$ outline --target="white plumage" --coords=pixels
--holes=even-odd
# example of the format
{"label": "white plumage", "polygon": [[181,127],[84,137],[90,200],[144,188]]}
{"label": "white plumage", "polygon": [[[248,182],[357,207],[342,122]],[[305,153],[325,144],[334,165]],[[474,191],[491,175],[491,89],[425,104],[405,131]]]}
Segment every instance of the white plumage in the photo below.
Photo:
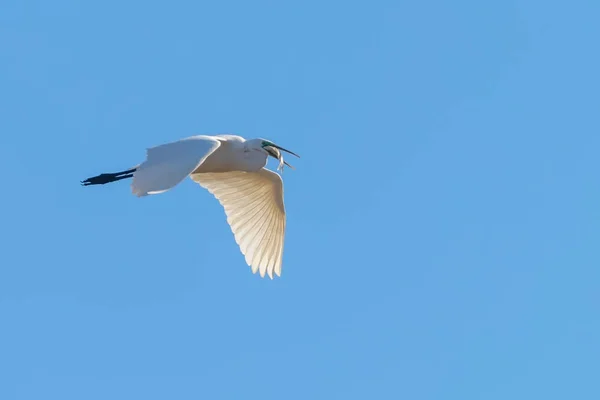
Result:
{"label": "white plumage", "polygon": [[282,261],[286,218],[283,197],[283,184],[279,175],[264,168],[256,172],[245,172],[241,171],[218,173],[204,173],[192,174],[191,178],[215,196],[224,208],[227,216],[227,221],[231,228],[236,241],[253,273],[260,272],[261,277],[268,273],[271,279],[274,273],[280,277]]}
{"label": "white plumage", "polygon": [[259,272],[262,278],[267,274],[272,280],[274,274],[281,277],[283,252],[286,222],[286,216],[283,195],[283,183],[280,175],[265,168],[269,155],[280,160],[278,169],[282,169],[284,164],[290,166],[282,157],[280,149],[296,156],[296,154],[264,139],[246,140],[240,136],[230,135],[218,135],[214,136],[198,135],[147,149],[146,161],[127,171],[99,175],[81,182],[85,185],[103,184],[127,178],[133,178],[131,185],[132,193],[139,197],[162,193],[172,188],[189,176],[194,181],[214,195],[223,207],[229,224],[239,247],[253,273]]}

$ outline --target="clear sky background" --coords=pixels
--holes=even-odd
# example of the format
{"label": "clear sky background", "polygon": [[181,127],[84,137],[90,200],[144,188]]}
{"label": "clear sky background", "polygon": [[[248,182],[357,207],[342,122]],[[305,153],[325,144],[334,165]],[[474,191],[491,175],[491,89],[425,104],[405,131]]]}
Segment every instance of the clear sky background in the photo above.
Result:
{"label": "clear sky background", "polygon": [[[3,0],[0,4],[0,162],[2,189],[0,208],[0,399],[412,399],[598,399],[600,362],[600,238],[599,3],[595,1],[326,1],[100,2]],[[168,193],[139,199],[131,195],[128,182],[82,188],[79,181],[93,175],[127,168],[144,160],[145,148],[195,134],[221,133],[267,138],[302,155],[284,175],[288,222],[282,279],[270,280],[251,274],[233,238],[219,203],[189,179]]]}

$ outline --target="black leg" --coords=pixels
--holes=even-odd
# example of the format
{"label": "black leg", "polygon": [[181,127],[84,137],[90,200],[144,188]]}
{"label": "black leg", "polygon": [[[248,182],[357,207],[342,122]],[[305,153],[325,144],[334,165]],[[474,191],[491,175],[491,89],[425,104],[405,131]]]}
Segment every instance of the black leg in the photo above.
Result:
{"label": "black leg", "polygon": [[136,171],[136,168],[132,168],[132,169],[127,170],[115,173],[115,175],[131,174]]}
{"label": "black leg", "polygon": [[94,177],[89,178],[80,182],[83,186],[103,184],[109,183],[124,179],[133,177],[133,173],[137,169],[132,169],[115,173],[106,173],[98,175]]}

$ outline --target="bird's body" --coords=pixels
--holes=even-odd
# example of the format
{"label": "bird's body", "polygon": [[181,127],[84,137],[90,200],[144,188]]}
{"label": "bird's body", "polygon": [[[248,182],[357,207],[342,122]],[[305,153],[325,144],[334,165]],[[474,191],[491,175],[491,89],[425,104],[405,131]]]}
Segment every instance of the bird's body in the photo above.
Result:
{"label": "bird's body", "polygon": [[144,162],[129,170],[112,174],[102,174],[83,181],[83,185],[103,184],[127,178],[133,178],[131,185],[132,193],[139,197],[162,193],[172,188],[189,176],[194,181],[214,195],[224,207],[228,222],[234,234],[237,243],[253,273],[259,272],[263,278],[267,273],[272,279],[274,274],[281,276],[281,268],[286,221],[283,197],[283,184],[280,175],[265,168],[269,155],[280,160],[279,168],[286,164],[278,149],[295,154],[263,139],[246,140],[237,135],[198,135],[147,149],[147,156]]}
{"label": "bird's body", "polygon": [[219,141],[221,145],[192,173],[212,172],[210,173],[236,171],[255,172],[266,166],[268,157],[267,153],[256,151],[250,151],[247,142],[242,137],[233,135],[219,135],[214,138]]}

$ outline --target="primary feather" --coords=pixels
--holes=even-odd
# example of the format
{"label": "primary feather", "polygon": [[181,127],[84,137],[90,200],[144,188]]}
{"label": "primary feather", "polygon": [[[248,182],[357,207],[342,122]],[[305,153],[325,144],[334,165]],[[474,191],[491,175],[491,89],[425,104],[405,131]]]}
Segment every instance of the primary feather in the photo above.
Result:
{"label": "primary feather", "polygon": [[285,226],[286,222],[282,180],[278,174],[263,168],[256,172],[237,171],[220,173],[206,173],[192,174],[191,178],[215,196],[220,203],[224,207],[228,222],[247,263],[252,269],[253,273],[259,272],[263,278],[266,272],[273,279],[273,272],[280,277],[281,271]]}

